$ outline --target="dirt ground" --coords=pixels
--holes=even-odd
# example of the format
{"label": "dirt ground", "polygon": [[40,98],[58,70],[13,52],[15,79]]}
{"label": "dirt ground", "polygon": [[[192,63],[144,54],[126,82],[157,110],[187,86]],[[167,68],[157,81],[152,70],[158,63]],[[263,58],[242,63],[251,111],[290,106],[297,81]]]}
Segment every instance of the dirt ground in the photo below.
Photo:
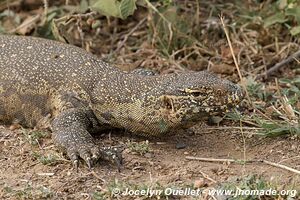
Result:
{"label": "dirt ground", "polygon": [[[206,125],[200,125],[187,130],[183,130],[178,133],[168,137],[159,139],[149,139],[150,150],[142,155],[133,152],[127,148],[123,151],[124,164],[120,174],[115,165],[105,162],[99,162],[91,171],[82,162],[77,173],[72,167],[72,164],[61,155],[48,136],[41,139],[38,145],[29,144],[26,131],[20,129],[12,131],[5,127],[0,128],[0,184],[1,190],[0,199],[38,199],[42,198],[59,199],[105,199],[112,196],[112,189],[116,187],[141,187],[160,186],[167,187],[176,186],[212,188],[223,182],[231,181],[235,178],[253,174],[260,175],[278,185],[283,189],[293,186],[300,188],[300,177],[289,171],[261,163],[252,163],[244,165],[236,163],[203,162],[185,159],[186,156],[191,156],[209,158],[225,158],[242,159],[265,160],[282,164],[300,170],[299,140],[291,137],[279,138],[265,138],[255,135],[255,130],[244,130],[243,135],[239,129],[219,127],[210,127]],[[139,138],[122,132],[112,133],[96,136],[99,145],[119,145],[145,141],[145,138]],[[55,163],[44,165],[33,153],[40,155],[53,155],[58,157]],[[142,196],[115,197],[121,199],[142,199]],[[180,196],[184,199],[193,199],[189,196]]]}

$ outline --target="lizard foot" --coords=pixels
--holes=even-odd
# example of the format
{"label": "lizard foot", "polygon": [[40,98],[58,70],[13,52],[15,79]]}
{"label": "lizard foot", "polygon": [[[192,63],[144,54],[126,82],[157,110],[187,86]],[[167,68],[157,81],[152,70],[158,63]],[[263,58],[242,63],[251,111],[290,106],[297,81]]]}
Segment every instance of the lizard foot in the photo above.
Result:
{"label": "lizard foot", "polygon": [[[83,134],[85,132],[70,131],[68,134],[66,129],[65,131],[55,133],[54,136],[54,140],[56,144],[64,150],[73,163],[75,169],[78,170],[79,158],[81,158],[86,162],[88,167],[91,168],[93,164],[93,161],[98,159],[100,156],[100,150],[98,146],[93,142],[92,137],[89,133]],[[72,134],[69,133],[71,132]]]}
{"label": "lizard foot", "polygon": [[88,130],[94,127],[92,121],[97,121],[89,116],[85,110],[79,109],[71,109],[62,113],[56,118],[52,121],[52,130],[53,138],[56,144],[64,150],[73,163],[76,170],[78,170],[79,158],[82,158],[87,164],[87,166],[91,169],[94,164],[99,158],[111,161],[117,165],[119,170],[122,163],[122,159],[121,152],[117,147],[105,147],[101,148],[95,144],[94,139]]}
{"label": "lizard foot", "polygon": [[66,148],[67,155],[71,160],[75,169],[78,170],[79,160],[79,158],[82,158],[84,160],[90,170],[93,167],[94,163],[94,161],[98,160],[100,156],[100,151],[98,146],[92,143],[88,144],[77,143],[77,144],[72,146],[68,148]]}
{"label": "lizard foot", "polygon": [[[93,138],[87,131],[79,131],[78,129],[75,131],[70,129],[69,131],[65,130],[61,132],[57,132],[54,136],[54,140],[58,146],[62,147],[65,151],[73,163],[74,168],[78,171],[79,162],[79,158],[82,158],[86,163],[90,170],[98,159],[107,160],[117,165],[119,172],[123,161],[122,158],[122,149],[118,147],[104,147],[100,148],[99,146],[94,143]],[[69,133],[66,135],[66,131]]]}

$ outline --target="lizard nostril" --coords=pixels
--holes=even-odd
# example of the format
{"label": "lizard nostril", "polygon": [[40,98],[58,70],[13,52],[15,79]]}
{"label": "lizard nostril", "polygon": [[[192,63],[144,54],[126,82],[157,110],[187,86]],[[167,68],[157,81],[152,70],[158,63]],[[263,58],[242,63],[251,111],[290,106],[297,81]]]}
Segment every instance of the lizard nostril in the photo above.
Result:
{"label": "lizard nostril", "polygon": [[222,90],[221,89],[217,89],[216,93],[220,96],[222,95]]}
{"label": "lizard nostril", "polygon": [[199,92],[194,92],[191,94],[195,97],[198,97],[202,94]]}

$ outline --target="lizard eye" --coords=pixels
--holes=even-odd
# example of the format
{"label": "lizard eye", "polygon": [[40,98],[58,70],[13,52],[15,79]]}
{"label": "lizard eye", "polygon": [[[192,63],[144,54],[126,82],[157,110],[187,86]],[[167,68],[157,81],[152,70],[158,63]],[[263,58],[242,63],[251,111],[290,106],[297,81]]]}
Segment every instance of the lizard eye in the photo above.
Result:
{"label": "lizard eye", "polygon": [[198,97],[202,94],[204,93],[200,90],[196,89],[191,89],[187,88],[182,90],[181,91],[188,95],[195,96],[193,97]]}

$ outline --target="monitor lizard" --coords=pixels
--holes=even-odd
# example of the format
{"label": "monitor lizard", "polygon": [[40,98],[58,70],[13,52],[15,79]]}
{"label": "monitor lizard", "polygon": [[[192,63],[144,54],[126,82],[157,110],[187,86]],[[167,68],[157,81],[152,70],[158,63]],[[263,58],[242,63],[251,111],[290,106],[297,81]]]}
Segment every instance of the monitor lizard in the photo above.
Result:
{"label": "monitor lizard", "polygon": [[0,124],[19,124],[25,127],[49,127],[55,144],[62,148],[73,162],[75,167],[78,168],[78,159],[82,158],[90,168],[94,161],[100,158],[115,161],[119,166],[122,160],[120,153],[115,147],[99,147],[95,143],[91,133],[101,133],[102,130],[110,128],[123,128],[138,135],[151,136],[159,136],[173,133],[177,129],[191,126],[201,121],[209,116],[224,112],[237,106],[243,98],[244,92],[238,85],[205,71],[197,72],[188,72],[177,74],[155,75],[145,75],[138,73],[127,73],[103,61],[96,56],[78,47],[51,40],[33,37],[0,35]]}

